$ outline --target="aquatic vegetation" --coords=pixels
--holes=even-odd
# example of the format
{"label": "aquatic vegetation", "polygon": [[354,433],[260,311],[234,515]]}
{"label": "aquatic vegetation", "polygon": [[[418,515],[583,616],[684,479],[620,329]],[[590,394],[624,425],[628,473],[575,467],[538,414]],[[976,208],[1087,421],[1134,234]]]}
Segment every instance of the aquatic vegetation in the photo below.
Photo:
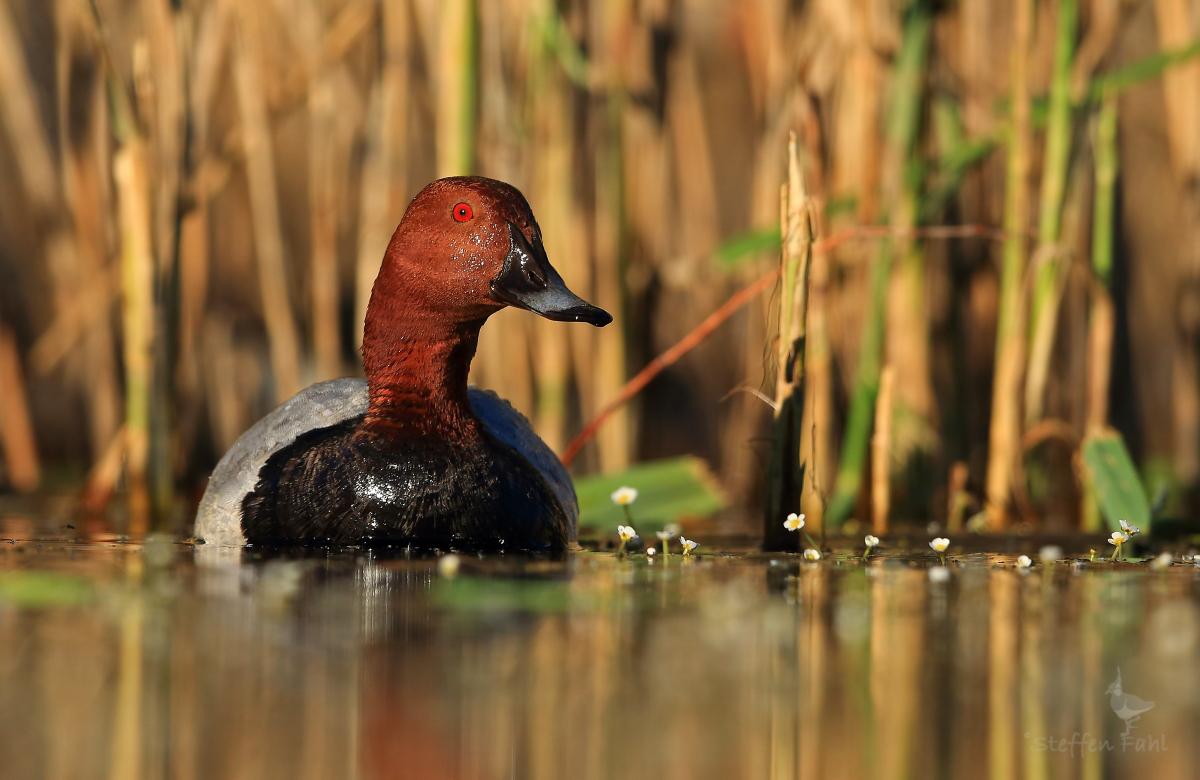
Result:
{"label": "aquatic vegetation", "polygon": [[638,496],[638,489],[627,486],[622,486],[611,494],[611,498],[614,504],[621,506],[627,506],[635,502]]}
{"label": "aquatic vegetation", "polygon": [[1108,542],[1114,546],[1114,550],[1110,560],[1114,561],[1118,560],[1122,552],[1122,545],[1130,538],[1125,534],[1121,532],[1113,532]]}
{"label": "aquatic vegetation", "polygon": [[1032,564],[1032,560],[1027,555],[1021,554],[1016,561],[1016,567],[1019,569],[1026,570],[1030,568]]}
{"label": "aquatic vegetation", "polygon": [[669,528],[655,532],[656,537],[661,541],[662,548],[664,556],[669,555],[669,539],[676,534]]}
{"label": "aquatic vegetation", "polygon": [[934,551],[938,553],[939,559],[942,565],[945,566],[946,562],[945,552],[950,543],[948,538],[939,537],[930,541],[929,545]]}
{"label": "aquatic vegetation", "polygon": [[626,522],[632,525],[633,520],[630,508],[631,504],[638,498],[638,492],[636,488],[625,486],[621,486],[611,494],[611,499],[614,504],[622,508]]}
{"label": "aquatic vegetation", "polygon": [[617,530],[620,541],[619,546],[617,551],[618,555],[624,554],[628,543],[638,535],[632,526],[618,525]]}
{"label": "aquatic vegetation", "polygon": [[865,562],[874,548],[880,544],[879,538],[873,535],[867,534],[864,539],[865,548],[861,559]]}
{"label": "aquatic vegetation", "polygon": [[646,549],[646,554],[649,559],[653,559],[656,554],[656,550],[653,546]]}
{"label": "aquatic vegetation", "polygon": [[792,532],[799,531],[802,537],[802,541],[798,541],[798,546],[802,545],[805,540],[812,548],[819,548],[819,546],[804,529],[805,525],[805,514],[790,513],[783,524],[785,529]]}
{"label": "aquatic vegetation", "polygon": [[689,540],[682,536],[680,536],[680,542],[683,549],[683,556],[689,556],[692,551],[699,545],[696,541]]}
{"label": "aquatic vegetation", "polygon": [[1122,518],[1119,522],[1122,532],[1129,537],[1141,533],[1141,529],[1136,526],[1131,524]]}
{"label": "aquatic vegetation", "polygon": [[817,561],[821,560],[822,556],[821,552],[819,550],[810,547],[805,549],[802,556],[808,561]]}

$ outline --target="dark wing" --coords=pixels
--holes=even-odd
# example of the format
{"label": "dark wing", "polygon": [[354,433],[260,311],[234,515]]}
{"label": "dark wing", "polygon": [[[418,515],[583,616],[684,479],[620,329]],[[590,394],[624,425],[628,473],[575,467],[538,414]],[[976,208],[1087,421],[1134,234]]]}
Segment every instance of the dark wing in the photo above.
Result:
{"label": "dark wing", "polygon": [[469,391],[469,399],[473,410],[489,434],[524,457],[542,477],[558,500],[569,523],[571,539],[574,539],[579,515],[578,503],[571,477],[559,459],[534,431],[527,419],[506,401],[493,392],[471,387]]}

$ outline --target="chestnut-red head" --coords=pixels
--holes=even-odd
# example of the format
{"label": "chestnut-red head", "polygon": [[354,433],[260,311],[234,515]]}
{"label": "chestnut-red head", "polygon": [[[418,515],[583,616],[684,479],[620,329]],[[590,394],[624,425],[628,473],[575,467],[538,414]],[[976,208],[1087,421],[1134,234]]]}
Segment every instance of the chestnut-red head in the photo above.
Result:
{"label": "chestnut-red head", "polygon": [[437,180],[424,188],[411,202],[389,244],[372,296],[371,309],[418,311],[444,320],[463,323],[481,320],[506,305],[518,306],[553,320],[588,322],[599,327],[611,323],[611,316],[571,293],[546,257],[538,225],[524,196],[509,184],[480,177],[455,177]]}

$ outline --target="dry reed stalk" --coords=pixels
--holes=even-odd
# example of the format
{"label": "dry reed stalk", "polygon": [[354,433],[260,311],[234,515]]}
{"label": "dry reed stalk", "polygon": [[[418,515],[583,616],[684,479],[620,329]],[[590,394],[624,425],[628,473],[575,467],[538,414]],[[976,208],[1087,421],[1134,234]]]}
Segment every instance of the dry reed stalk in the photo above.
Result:
{"label": "dry reed stalk", "polygon": [[335,168],[337,163],[335,83],[331,71],[322,65],[320,13],[313,0],[306,0],[294,9],[293,17],[299,41],[306,51],[309,72],[307,109],[308,115],[308,193],[310,240],[310,293],[312,338],[315,361],[315,380],[321,381],[341,375],[340,340],[338,316],[339,292],[337,261],[338,203]]}
{"label": "dry reed stalk", "polygon": [[17,151],[14,157],[25,191],[38,209],[49,217],[57,207],[59,197],[54,156],[37,107],[37,89],[32,82],[23,57],[23,49],[9,6],[6,2],[0,6],[0,117],[7,129],[13,149]]}
{"label": "dry reed stalk", "polygon": [[[1179,182],[1194,186],[1200,175],[1200,104],[1196,97],[1200,94],[1200,61],[1195,60],[1167,69],[1162,75],[1166,114],[1166,129],[1172,164]],[[1196,27],[1200,20],[1190,18],[1196,7],[1185,0],[1155,0],[1158,36],[1161,49],[1167,51],[1181,49],[1194,41]]]}
{"label": "dry reed stalk", "polygon": [[1030,147],[1030,99],[1028,81],[1028,65],[1032,26],[1033,9],[1031,0],[1016,0],[1013,45],[1011,55],[1012,122],[1010,132],[1006,178],[1005,231],[1011,235],[1004,244],[1001,281],[986,487],[988,522],[992,529],[999,530],[1007,526],[1007,512],[1015,462],[1019,452],[1019,408],[1024,357],[1024,324],[1021,289],[1025,266],[1025,241],[1023,237],[1028,209],[1028,175]]}
{"label": "dry reed stalk", "polygon": [[[623,118],[627,109],[623,72],[626,40],[632,10],[628,2],[592,3],[588,28],[595,71],[609,89],[603,104],[596,108],[598,137],[593,154],[594,166],[593,246],[595,303],[614,316],[614,324],[596,333],[593,342],[596,350],[593,392],[598,415],[618,401],[625,383],[627,357],[623,250],[629,238],[624,218],[625,202],[624,135]],[[610,432],[605,431],[605,441],[597,446],[599,466],[627,463],[632,459],[635,424],[631,412],[618,406]]]}
{"label": "dry reed stalk", "polygon": [[288,295],[288,272],[281,229],[272,145],[257,44],[261,28],[259,0],[238,6],[234,78],[241,123],[254,230],[255,250],[263,314],[270,346],[271,364],[277,401],[285,401],[301,389],[299,341]]}
{"label": "dry reed stalk", "polygon": [[146,531],[148,519],[147,471],[150,443],[151,402],[154,374],[154,259],[152,253],[150,192],[146,147],[140,135],[132,134],[126,137],[114,156],[113,171],[117,192],[122,275],[123,347],[126,404],[125,419],[128,458],[127,471],[130,483],[130,533],[140,533]]}
{"label": "dry reed stalk", "polygon": [[891,365],[886,365],[881,369],[879,391],[876,399],[874,429],[871,446],[871,462],[872,534],[881,535],[888,533],[890,503],[890,467],[893,412],[893,392],[895,381],[895,373]]}
{"label": "dry reed stalk", "polygon": [[[905,467],[909,458],[918,452],[932,450],[936,445],[937,404],[932,383],[929,322],[926,297],[926,275],[923,249],[913,242],[899,241],[894,251],[898,260],[889,283],[886,319],[885,360],[896,374],[896,402],[905,413],[898,419],[891,439],[896,461],[901,468]],[[924,75],[933,25],[933,11],[926,2],[911,4],[904,21],[901,48],[895,64],[892,89],[894,103],[890,111],[888,136],[882,173],[890,226],[900,231],[911,229],[918,221],[919,182],[913,181],[909,171],[912,160],[917,157],[916,141],[920,126]]]}
{"label": "dry reed stalk", "polygon": [[437,176],[467,175],[474,169],[474,136],[476,89],[476,12],[474,0],[445,0],[439,4],[439,24],[436,70]]}
{"label": "dry reed stalk", "polygon": [[154,253],[159,277],[165,281],[177,263],[178,204],[184,157],[185,88],[178,18],[186,11],[173,11],[170,0],[141,0],[141,15],[146,31],[146,72],[134,74],[143,115],[151,117],[147,139],[152,179],[152,231]]}
{"label": "dry reed stalk", "polygon": [[792,533],[782,526],[786,516],[800,507],[808,455],[801,449],[803,424],[809,274],[813,240],[812,205],[808,198],[800,166],[797,138],[792,132],[788,145],[788,181],[780,190],[781,252],[780,277],[781,281],[776,360],[777,368],[771,455],[767,471],[767,505],[764,520],[764,546],[768,549],[785,549],[793,544]]}
{"label": "dry reed stalk", "polygon": [[[95,41],[94,20],[78,3],[59,2],[56,15],[59,40],[57,59],[59,115],[75,117],[75,122],[60,122],[59,139],[63,197],[73,219],[72,246],[49,250],[51,265],[58,275],[74,276],[71,280],[56,278],[59,299],[55,319],[30,350],[30,364],[36,372],[45,373],[81,343],[87,379],[84,389],[88,405],[88,430],[93,459],[99,457],[120,426],[120,395],[110,316],[120,280],[109,266],[107,249],[111,244],[106,218],[111,208],[109,167],[111,163],[111,140],[104,78],[97,72],[88,82],[78,83],[71,64],[76,58],[94,55]],[[64,244],[68,240],[65,229],[59,233]]]}
{"label": "dry reed stalk", "polygon": [[[1200,272],[1200,230],[1194,223],[1200,213],[1200,196],[1195,188],[1200,175],[1200,104],[1195,95],[1200,94],[1200,62],[1194,61],[1174,66],[1163,73],[1163,91],[1168,145],[1173,172],[1184,193],[1186,216],[1192,222],[1183,240],[1188,248],[1184,255],[1186,272],[1193,276]],[[1200,475],[1200,444],[1196,435],[1200,428],[1200,389],[1197,382],[1200,369],[1194,346],[1176,338],[1172,370],[1172,422],[1176,433],[1174,439],[1174,477],[1182,484],[1193,483]],[[1155,0],[1159,44],[1164,51],[1175,50],[1192,42],[1199,19],[1191,18],[1196,8],[1185,0]]]}
{"label": "dry reed stalk", "polygon": [[381,12],[383,35],[383,67],[373,102],[376,108],[368,114],[377,118],[368,123],[367,159],[364,163],[356,266],[355,344],[361,344],[363,323],[372,287],[379,270],[388,241],[403,212],[407,190],[408,150],[408,122],[410,95],[411,10],[407,0],[394,0],[382,5]]}
{"label": "dry reed stalk", "polygon": [[100,456],[95,458],[89,473],[82,503],[85,510],[89,512],[100,512],[107,506],[118,482],[128,449],[128,439],[125,426],[121,426],[105,447]]}
{"label": "dry reed stalk", "polygon": [[[531,195],[540,219],[543,242],[548,256],[570,287],[580,286],[574,291],[586,296],[588,286],[586,259],[572,229],[576,211],[573,180],[574,124],[571,120],[571,102],[570,87],[544,36],[533,35],[528,52],[529,71],[526,84],[528,102],[524,112],[531,128],[534,152],[530,158]],[[566,442],[568,395],[571,370],[569,334],[560,324],[538,318],[534,325],[534,372],[536,395],[535,428],[554,452],[560,451]],[[529,8],[529,18],[536,29],[546,26],[556,12],[554,2],[541,0]]]}
{"label": "dry reed stalk", "polygon": [[1076,0],[1058,0],[1053,71],[1050,93],[1040,198],[1038,246],[1034,256],[1034,282],[1029,321],[1031,340],[1025,387],[1025,426],[1029,426],[1041,419],[1046,385],[1059,313],[1059,306],[1068,266],[1060,246],[1062,217],[1071,155],[1071,100],[1070,85],[1078,9]]}
{"label": "dry reed stalk", "polygon": [[[828,522],[836,527],[846,520],[853,509],[863,483],[863,473],[870,451],[870,433],[886,343],[903,335],[888,331],[888,290],[897,251],[903,252],[901,274],[906,279],[903,311],[908,315],[896,329],[927,331],[927,327],[913,322],[923,320],[924,271],[920,256],[909,249],[907,241],[882,243],[868,273],[869,298],[865,310],[850,407],[846,422],[839,467],[828,512]],[[919,128],[922,90],[921,71],[926,56],[931,28],[930,11],[923,1],[909,8],[904,22],[903,37],[894,75],[895,92],[888,110],[884,157],[886,169],[884,176],[885,204],[890,210],[891,231],[899,236],[912,232],[916,211],[916,195],[905,180],[905,170],[914,151]],[[907,353],[897,358],[926,361],[920,376],[909,380],[922,387],[930,381],[927,348],[919,337],[910,338]],[[915,391],[914,398],[932,397],[930,390]],[[913,400],[925,408],[931,407],[933,402]]]}
{"label": "dry reed stalk", "polygon": [[3,450],[9,483],[19,492],[28,492],[36,489],[40,480],[40,468],[35,436],[29,409],[21,361],[14,334],[8,326],[0,326],[0,446]]}
{"label": "dry reed stalk", "polygon": [[801,503],[803,511],[815,529],[823,528],[827,475],[833,472],[833,443],[834,415],[833,370],[827,316],[830,287],[830,254],[822,248],[822,238],[828,234],[825,217],[825,180],[822,159],[823,146],[819,119],[814,106],[810,106],[803,125],[804,146],[809,150],[807,176],[814,215],[814,240],[809,281],[808,334],[806,345],[806,394],[801,449],[809,457]]}

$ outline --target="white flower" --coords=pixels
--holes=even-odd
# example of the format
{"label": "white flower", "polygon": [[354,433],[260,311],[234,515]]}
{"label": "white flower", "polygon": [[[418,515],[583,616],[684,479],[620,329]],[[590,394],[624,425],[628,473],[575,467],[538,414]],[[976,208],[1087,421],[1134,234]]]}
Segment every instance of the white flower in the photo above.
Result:
{"label": "white flower", "polygon": [[656,553],[656,549],[653,547],[649,547],[646,551],[646,555],[649,557],[653,557]]}
{"label": "white flower", "polygon": [[1113,532],[1110,539],[1107,541],[1111,544],[1116,545],[1122,544],[1128,540],[1128,536],[1120,532]]}
{"label": "white flower", "polygon": [[867,548],[873,548],[878,545],[880,542],[879,538],[873,535],[867,535],[864,540],[864,542]]}
{"label": "white flower", "polygon": [[822,555],[818,550],[811,548],[806,548],[803,554],[805,559],[811,561],[817,561],[821,559]]}
{"label": "white flower", "polygon": [[680,536],[680,542],[684,549],[684,553],[685,555],[689,553],[697,547],[698,543],[694,541],[688,540],[682,536]]}
{"label": "white flower", "polygon": [[950,570],[944,566],[937,566],[929,568],[928,572],[928,577],[931,583],[946,583],[950,578]]}
{"label": "white flower", "polygon": [[637,489],[623,485],[611,494],[611,498],[614,504],[625,506],[631,504],[637,499],[638,493]]}
{"label": "white flower", "polygon": [[1150,562],[1149,567],[1154,570],[1160,570],[1169,567],[1173,561],[1173,555],[1169,552],[1163,552]]}
{"label": "white flower", "polygon": [[1026,555],[1022,554],[1017,558],[1016,562],[1016,566],[1021,569],[1028,569],[1032,564],[1032,560]]}
{"label": "white flower", "polygon": [[804,527],[805,523],[805,514],[790,513],[784,523],[785,530],[796,531]]}
{"label": "white flower", "polygon": [[452,578],[458,573],[461,563],[459,556],[454,554],[448,554],[439,558],[437,564],[437,570],[440,575],[448,578]]}
{"label": "white flower", "polygon": [[1039,560],[1044,564],[1052,564],[1063,558],[1063,551],[1061,547],[1054,545],[1045,545],[1039,549]]}
{"label": "white flower", "polygon": [[948,538],[939,537],[932,540],[929,545],[932,549],[940,553],[944,552],[948,548],[950,541]]}
{"label": "white flower", "polygon": [[681,534],[681,526],[677,523],[670,523],[664,527],[664,533],[666,533],[668,538]]}
{"label": "white flower", "polygon": [[670,539],[674,534],[667,530],[661,530],[654,533],[661,540],[665,541]]}
{"label": "white flower", "polygon": [[1127,521],[1123,519],[1119,521],[1122,530],[1128,538],[1129,537],[1140,533],[1140,529],[1127,522]]}
{"label": "white flower", "polygon": [[635,529],[630,526],[618,525],[617,530],[618,530],[618,534],[622,541],[627,542],[637,536]]}

